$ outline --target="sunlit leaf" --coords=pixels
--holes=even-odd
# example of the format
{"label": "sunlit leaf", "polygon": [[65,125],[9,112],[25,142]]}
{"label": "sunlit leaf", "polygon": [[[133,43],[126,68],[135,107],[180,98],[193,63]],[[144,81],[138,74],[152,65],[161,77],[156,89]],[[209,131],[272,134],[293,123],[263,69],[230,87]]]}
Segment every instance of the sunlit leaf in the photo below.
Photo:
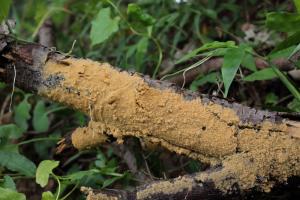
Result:
{"label": "sunlit leaf", "polygon": [[248,82],[254,81],[265,80],[269,80],[277,77],[277,76],[273,69],[271,68],[266,68],[261,70],[260,70],[253,73],[247,76],[242,80],[246,81],[250,81]]}
{"label": "sunlit leaf", "polygon": [[39,165],[36,171],[36,183],[40,184],[42,186],[40,187],[45,187],[47,185],[49,177],[52,172],[53,169],[55,168],[59,165],[59,161],[47,160],[43,160]]}
{"label": "sunlit leaf", "polygon": [[101,43],[107,39],[114,33],[119,30],[119,22],[120,18],[119,17],[111,18],[111,9],[109,8],[102,8],[98,13],[96,17],[92,22],[92,26],[90,34],[90,38],[92,43],[92,45],[100,44]]}
{"label": "sunlit leaf", "polygon": [[225,89],[224,96],[225,97],[227,97],[229,89],[235,76],[238,69],[241,63],[245,53],[242,49],[238,48],[231,48],[229,49],[228,49],[224,57],[224,60],[221,71],[222,73],[222,77],[224,84]]}
{"label": "sunlit leaf", "polygon": [[42,195],[42,200],[55,200],[55,196],[53,195],[51,191],[45,191],[47,192],[43,192]]}

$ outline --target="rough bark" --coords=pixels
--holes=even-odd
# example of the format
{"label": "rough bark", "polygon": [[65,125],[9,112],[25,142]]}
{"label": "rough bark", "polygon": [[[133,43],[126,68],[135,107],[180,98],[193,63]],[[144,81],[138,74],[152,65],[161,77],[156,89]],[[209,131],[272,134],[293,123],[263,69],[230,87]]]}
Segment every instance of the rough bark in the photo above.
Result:
{"label": "rough bark", "polygon": [[[156,198],[164,195],[173,197],[182,195],[182,191],[186,194],[201,194],[208,195],[209,191],[216,195],[223,194],[229,194],[235,191],[247,191],[253,188],[264,191],[269,191],[275,184],[286,181],[288,177],[300,175],[300,133],[299,116],[259,110],[215,97],[210,97],[178,88],[170,83],[153,80],[146,76],[142,76],[136,73],[129,73],[113,67],[106,63],[100,63],[89,60],[79,59],[69,57],[37,44],[22,43],[4,36],[0,41],[2,47],[1,60],[0,79],[12,85],[15,75],[15,85],[25,90],[30,91],[85,112],[92,119],[87,127],[76,129],[71,138],[72,145],[79,149],[88,148],[106,142],[111,136],[121,143],[128,136],[138,137],[147,143],[161,145],[169,150],[210,164],[215,170],[196,174],[192,176],[187,176],[170,181],[155,183],[151,186],[151,193],[143,192],[143,196],[137,196],[139,192],[144,191],[143,187],[137,189],[135,193],[127,193],[136,195],[136,199],[147,199]],[[163,185],[166,189],[162,190]]]}

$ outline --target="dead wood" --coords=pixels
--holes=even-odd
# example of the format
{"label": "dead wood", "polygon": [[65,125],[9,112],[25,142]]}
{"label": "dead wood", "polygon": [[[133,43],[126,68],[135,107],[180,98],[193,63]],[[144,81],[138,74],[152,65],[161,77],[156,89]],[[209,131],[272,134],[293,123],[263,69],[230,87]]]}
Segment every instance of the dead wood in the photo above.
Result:
{"label": "dead wood", "polygon": [[[134,192],[136,199],[151,199],[162,196],[168,190],[174,189],[171,193],[181,197],[179,193],[191,194],[200,193],[207,196],[211,195],[228,194],[237,191],[247,191],[254,188],[264,191],[269,191],[277,183],[285,182],[289,176],[300,176],[300,133],[299,116],[259,110],[215,97],[211,97],[181,89],[169,83],[150,79],[149,77],[123,71],[113,67],[106,63],[95,62],[87,59],[78,59],[69,57],[37,44],[19,42],[5,36],[0,41],[2,47],[0,62],[1,62],[0,79],[12,85],[16,73],[15,85],[27,91],[33,92],[57,102],[63,103],[86,113],[92,119],[87,127],[77,129],[71,136],[72,145],[79,149],[88,148],[106,142],[110,136],[122,143],[124,138],[128,136],[138,137],[147,143],[151,143],[162,146],[179,154],[183,154],[211,165],[215,170],[177,178],[175,181],[170,180],[139,188]],[[152,191],[143,193],[142,197],[137,195],[140,191],[148,191],[149,187]]]}

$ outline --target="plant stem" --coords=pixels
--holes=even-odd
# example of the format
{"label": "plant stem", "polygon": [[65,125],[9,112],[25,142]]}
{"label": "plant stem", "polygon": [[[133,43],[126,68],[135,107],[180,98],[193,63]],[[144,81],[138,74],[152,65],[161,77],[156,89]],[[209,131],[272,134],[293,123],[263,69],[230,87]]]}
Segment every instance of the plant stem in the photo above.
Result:
{"label": "plant stem", "polygon": [[61,184],[59,178],[53,173],[50,174],[56,179],[56,180],[58,184],[58,188],[57,195],[55,200],[58,200],[60,195],[61,188]]}
{"label": "plant stem", "polygon": [[61,139],[59,138],[49,137],[46,137],[42,138],[35,138],[21,142],[17,144],[18,146],[34,142],[43,141],[53,140],[56,141]]}

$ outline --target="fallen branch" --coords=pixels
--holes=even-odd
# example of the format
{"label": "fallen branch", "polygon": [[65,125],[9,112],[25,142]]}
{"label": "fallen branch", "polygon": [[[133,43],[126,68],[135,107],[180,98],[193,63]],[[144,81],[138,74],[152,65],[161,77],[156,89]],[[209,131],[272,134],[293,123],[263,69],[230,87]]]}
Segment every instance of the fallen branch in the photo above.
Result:
{"label": "fallen branch", "polygon": [[[88,127],[77,129],[71,136],[72,145],[79,149],[88,148],[106,142],[109,137],[115,138],[121,144],[124,138],[131,136],[137,137],[148,143],[162,146],[179,154],[183,154],[209,164],[218,170],[200,173],[195,175],[179,187],[180,183],[172,193],[176,194],[180,191],[192,194],[198,191],[207,193],[207,189],[203,189],[203,184],[210,183],[209,191],[214,191],[213,194],[228,194],[234,191],[247,191],[253,188],[264,191],[269,191],[277,183],[285,182],[289,176],[300,176],[300,123],[294,120],[299,116],[292,116],[289,120],[289,115],[275,112],[261,111],[214,97],[209,97],[196,93],[179,89],[170,83],[152,80],[148,77],[143,77],[135,73],[129,73],[113,67],[106,63],[95,62],[87,59],[78,59],[69,57],[42,46],[30,43],[23,43],[7,38],[2,39],[3,48],[0,59],[1,65],[0,80],[12,84],[16,68],[16,86],[28,91],[33,92],[57,102],[66,104],[87,114],[91,120]],[[166,193],[160,189],[147,193],[142,197],[136,196],[136,199],[151,199]],[[169,184],[168,188],[174,186]],[[158,183],[156,188],[160,188]]]}

